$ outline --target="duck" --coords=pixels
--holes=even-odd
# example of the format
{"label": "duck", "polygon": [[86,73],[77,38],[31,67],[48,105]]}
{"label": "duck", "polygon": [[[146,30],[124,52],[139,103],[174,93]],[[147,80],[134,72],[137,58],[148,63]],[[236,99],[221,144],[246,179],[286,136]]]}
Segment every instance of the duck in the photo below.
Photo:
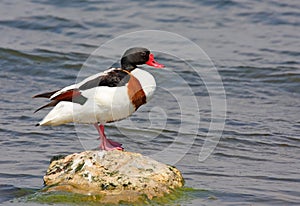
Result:
{"label": "duck", "polygon": [[103,72],[91,76],[78,83],[62,88],[62,89],[35,95],[33,98],[48,98],[51,102],[37,109],[36,112],[49,107],[53,107],[51,111],[35,126],[56,126],[69,123],[90,124],[94,125],[99,135],[100,143],[99,149],[104,150],[124,150],[121,143],[112,140],[107,138],[104,131],[106,123],[118,121],[126,118],[134,113],[141,106],[149,102],[153,95],[156,88],[156,83],[154,77],[148,72],[137,66],[145,64],[158,69],[164,68],[165,66],[157,62],[149,49],[141,47],[134,47],[125,51],[120,60],[120,67],[112,67]]}

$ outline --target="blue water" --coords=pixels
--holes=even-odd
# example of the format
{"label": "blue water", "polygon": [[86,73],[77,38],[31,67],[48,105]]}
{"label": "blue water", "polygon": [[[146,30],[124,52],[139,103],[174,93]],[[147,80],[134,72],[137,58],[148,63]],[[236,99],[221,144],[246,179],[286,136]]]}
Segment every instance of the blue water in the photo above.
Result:
{"label": "blue water", "polygon": [[[0,94],[0,154],[1,158],[0,183],[0,201],[2,205],[22,205],[26,203],[20,198],[33,193],[43,187],[43,176],[53,155],[84,151],[87,142],[95,143],[96,132],[93,127],[68,125],[57,127],[37,127],[33,126],[46,114],[46,111],[33,114],[34,110],[47,101],[31,99],[34,94],[58,89],[75,82],[79,72],[90,54],[101,45],[121,35],[147,29],[166,31],[183,36],[200,46],[211,59],[218,71],[224,85],[227,106],[225,126],[220,141],[212,154],[204,161],[198,161],[201,148],[205,140],[211,119],[211,108],[209,94],[202,79],[186,69],[187,65],[177,58],[159,53],[159,60],[188,83],[199,106],[200,122],[197,126],[197,135],[193,144],[174,165],[182,171],[187,187],[201,189],[179,204],[184,205],[300,205],[300,60],[300,2],[291,0],[245,1],[230,0],[224,1],[129,1],[83,1],[33,0],[29,1],[15,0],[3,0],[0,4],[0,29],[1,33],[0,50]],[[182,114],[176,97],[188,96],[185,89],[166,71],[151,71],[157,80],[158,88],[153,99],[130,118],[119,123],[109,124],[106,131],[110,137],[123,143],[127,150],[153,156],[171,145],[178,134],[182,139],[177,140],[178,150],[194,135],[192,126],[197,120],[194,115],[188,116],[195,108],[183,107],[186,113]],[[162,41],[163,46],[183,50],[183,45]],[[110,56],[115,62],[119,56]],[[178,126],[185,132],[179,133]],[[103,57],[103,62],[109,61]]]}

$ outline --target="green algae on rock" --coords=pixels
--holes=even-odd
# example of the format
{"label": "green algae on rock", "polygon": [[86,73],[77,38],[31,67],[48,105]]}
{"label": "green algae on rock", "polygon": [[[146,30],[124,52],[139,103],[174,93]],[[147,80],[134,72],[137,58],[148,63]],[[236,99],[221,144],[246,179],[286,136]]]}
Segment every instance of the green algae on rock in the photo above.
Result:
{"label": "green algae on rock", "polygon": [[184,181],[180,171],[173,167],[156,161],[150,158],[137,153],[126,152],[114,150],[115,151],[87,151],[77,154],[77,153],[69,155],[61,159],[53,160],[50,165],[44,178],[44,181],[46,186],[45,191],[61,191],[81,194],[84,195],[100,195],[100,201],[104,203],[133,202],[137,201],[145,197],[150,200],[156,197],[161,197],[172,192],[175,188],[180,188],[184,185]]}
{"label": "green algae on rock", "polygon": [[[100,204],[103,205],[112,205],[112,202],[108,203],[103,202],[103,196],[99,195],[85,195],[74,193],[59,191],[49,192],[45,192],[39,191],[35,193],[22,198],[21,202],[31,203],[31,202],[43,204],[57,204],[78,205],[95,206]],[[145,195],[140,197],[137,201],[133,202],[125,201],[113,202],[119,205],[180,205],[190,201],[196,198],[203,197],[203,199],[209,199],[208,195],[208,191],[204,190],[183,187],[174,190],[169,194],[162,197],[156,197],[150,200]]]}

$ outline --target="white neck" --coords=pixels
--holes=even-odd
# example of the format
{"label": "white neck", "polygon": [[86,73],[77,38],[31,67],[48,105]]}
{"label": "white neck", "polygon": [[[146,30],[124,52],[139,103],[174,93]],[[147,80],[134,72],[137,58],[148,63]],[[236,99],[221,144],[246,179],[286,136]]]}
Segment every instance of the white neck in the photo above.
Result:
{"label": "white neck", "polygon": [[153,95],[156,88],[156,83],[154,78],[151,74],[146,71],[137,68],[131,72],[139,81],[145,93],[147,102],[151,99]]}

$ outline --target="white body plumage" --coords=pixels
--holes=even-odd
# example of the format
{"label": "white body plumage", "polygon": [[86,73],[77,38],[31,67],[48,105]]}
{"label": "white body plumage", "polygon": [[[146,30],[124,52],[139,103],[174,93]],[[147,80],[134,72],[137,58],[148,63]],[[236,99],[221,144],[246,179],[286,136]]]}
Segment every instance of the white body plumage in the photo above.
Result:
{"label": "white body plumage", "polygon": [[[128,83],[124,86],[111,87],[105,86],[100,86],[81,91],[80,90],[81,95],[87,98],[86,102],[83,105],[69,101],[60,101],[44,118],[38,125],[50,125],[54,126],[73,122],[87,124],[92,124],[96,122],[103,124],[107,122],[111,122],[123,119],[131,115],[138,108],[133,103],[132,97],[129,94],[130,87],[129,88]],[[146,98],[147,103],[152,97],[156,87],[156,83],[154,77],[146,71],[136,68],[129,74],[138,80]],[[78,88],[95,76],[106,75],[107,71],[102,73],[87,78],[81,82],[64,88],[53,94],[50,98],[53,98],[68,90]]]}

